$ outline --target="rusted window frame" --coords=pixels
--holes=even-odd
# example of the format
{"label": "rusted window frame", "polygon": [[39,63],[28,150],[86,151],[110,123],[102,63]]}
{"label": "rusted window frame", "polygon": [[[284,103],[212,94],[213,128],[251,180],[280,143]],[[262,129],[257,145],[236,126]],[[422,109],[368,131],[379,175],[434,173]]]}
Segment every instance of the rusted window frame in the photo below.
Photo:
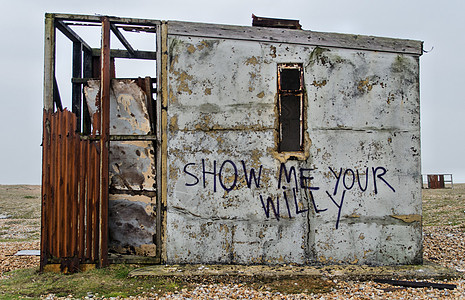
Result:
{"label": "rusted window frame", "polygon": [[[300,63],[279,63],[277,69],[278,100],[279,126],[279,133],[278,152],[300,152],[304,151],[304,88],[303,65]],[[299,97],[300,101],[299,106],[299,147],[295,149],[282,149],[283,139],[283,124],[282,107],[283,109],[282,101],[284,96],[294,96]],[[300,76],[300,81],[299,88],[290,90],[282,88],[282,71],[288,69],[299,70]]]}

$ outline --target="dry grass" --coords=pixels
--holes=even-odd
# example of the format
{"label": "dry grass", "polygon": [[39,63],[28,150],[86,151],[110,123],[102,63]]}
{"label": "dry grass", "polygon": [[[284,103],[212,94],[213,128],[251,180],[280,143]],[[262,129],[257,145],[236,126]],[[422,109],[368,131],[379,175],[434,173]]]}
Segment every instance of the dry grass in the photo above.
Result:
{"label": "dry grass", "polygon": [[455,226],[465,228],[465,184],[454,184],[454,188],[438,189],[423,189],[423,226]]}
{"label": "dry grass", "polygon": [[0,185],[0,242],[35,241],[39,240],[40,236],[40,219],[41,213],[40,192],[41,194],[40,186],[20,185]]}

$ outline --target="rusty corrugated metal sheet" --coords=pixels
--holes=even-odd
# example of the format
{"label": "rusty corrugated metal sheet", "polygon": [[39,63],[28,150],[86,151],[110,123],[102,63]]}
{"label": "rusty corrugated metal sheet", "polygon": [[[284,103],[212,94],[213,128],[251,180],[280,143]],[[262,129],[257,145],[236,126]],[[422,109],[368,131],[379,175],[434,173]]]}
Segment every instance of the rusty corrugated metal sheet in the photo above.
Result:
{"label": "rusty corrugated metal sheet", "polygon": [[428,188],[433,189],[438,189],[445,188],[445,186],[444,175],[440,174],[442,175],[427,175],[428,181]]}
{"label": "rusty corrugated metal sheet", "polygon": [[[102,218],[99,210],[100,190],[99,184],[100,170],[100,142],[89,139],[82,141],[80,135],[76,133],[76,116],[70,112],[66,110],[53,113],[44,113],[43,167],[42,212],[42,231],[41,270],[49,262],[58,262],[69,271],[77,270],[78,264],[86,262],[94,262],[99,258],[100,241],[98,220]],[[106,240],[106,235],[101,237]]]}

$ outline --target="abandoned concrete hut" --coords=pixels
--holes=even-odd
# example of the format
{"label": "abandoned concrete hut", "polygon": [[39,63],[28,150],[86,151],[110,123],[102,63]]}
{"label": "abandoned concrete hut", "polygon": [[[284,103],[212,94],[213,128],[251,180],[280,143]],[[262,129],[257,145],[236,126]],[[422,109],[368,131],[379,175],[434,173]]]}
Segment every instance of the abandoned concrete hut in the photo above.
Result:
{"label": "abandoned concrete hut", "polygon": [[[56,262],[71,266],[87,263],[103,265],[119,260],[161,263],[282,264],[364,264],[389,265],[422,263],[421,194],[419,99],[419,57],[422,53],[422,41],[307,31],[289,21],[270,21],[277,28],[220,25],[98,16],[47,14],[45,22],[45,48],[42,239],[41,266]],[[69,111],[63,108],[55,75],[56,35],[64,35],[72,42],[72,103]],[[143,60],[153,65],[155,77],[119,78],[116,60]],[[154,50],[135,50],[125,36],[137,33],[153,37]],[[79,30],[83,27],[101,30],[101,44],[92,47]],[[122,49],[110,47],[117,41]]]}

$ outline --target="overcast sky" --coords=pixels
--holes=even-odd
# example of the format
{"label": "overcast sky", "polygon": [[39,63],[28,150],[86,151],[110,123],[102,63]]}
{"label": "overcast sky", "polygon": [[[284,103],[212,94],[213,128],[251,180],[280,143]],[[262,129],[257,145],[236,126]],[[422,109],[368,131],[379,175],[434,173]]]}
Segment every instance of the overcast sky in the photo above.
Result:
{"label": "overcast sky", "polygon": [[0,114],[0,184],[41,184],[41,147],[42,121],[44,16],[45,12],[110,15],[124,17],[190,21],[238,25],[251,25],[251,14],[268,17],[298,19],[305,30],[359,34],[411,39],[424,41],[424,49],[430,51],[420,58],[422,173],[452,173],[456,182],[465,182],[465,135],[464,131],[465,113],[465,103],[461,88],[465,86],[465,56],[462,52],[465,48],[465,17],[465,1],[399,0],[384,1],[360,0],[316,1],[312,0],[296,1],[270,1],[248,0],[223,1],[215,0],[124,1],[118,0],[112,1],[17,0],[2,2],[0,62],[1,109]]}

